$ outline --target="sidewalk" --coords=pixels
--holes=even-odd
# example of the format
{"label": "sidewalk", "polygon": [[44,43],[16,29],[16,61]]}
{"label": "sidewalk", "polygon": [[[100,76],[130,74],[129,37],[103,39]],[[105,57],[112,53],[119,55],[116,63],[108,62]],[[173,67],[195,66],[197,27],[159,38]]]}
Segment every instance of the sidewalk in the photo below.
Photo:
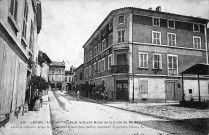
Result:
{"label": "sidewalk", "polygon": [[[5,127],[0,128],[0,135],[52,135],[52,129],[50,121],[50,113],[49,108],[48,101],[44,100],[43,104],[39,111],[29,111],[26,113],[24,113],[24,116],[19,116],[19,118],[13,121],[6,124]],[[43,97],[47,99],[49,97],[47,96]]]}

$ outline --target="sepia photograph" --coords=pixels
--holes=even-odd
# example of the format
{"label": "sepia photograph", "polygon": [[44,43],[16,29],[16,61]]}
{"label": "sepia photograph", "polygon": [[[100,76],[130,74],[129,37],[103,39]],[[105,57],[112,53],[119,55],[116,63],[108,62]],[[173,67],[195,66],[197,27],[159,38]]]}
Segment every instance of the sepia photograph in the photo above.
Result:
{"label": "sepia photograph", "polygon": [[168,135],[172,134],[183,135],[209,135],[209,0],[0,0],[0,135]]}

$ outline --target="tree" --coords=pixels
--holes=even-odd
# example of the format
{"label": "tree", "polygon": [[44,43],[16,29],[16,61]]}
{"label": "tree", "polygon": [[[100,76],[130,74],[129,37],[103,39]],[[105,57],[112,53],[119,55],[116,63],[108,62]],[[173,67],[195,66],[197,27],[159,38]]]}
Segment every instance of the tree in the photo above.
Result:
{"label": "tree", "polygon": [[39,97],[40,91],[41,93],[43,89],[44,90],[48,89],[49,83],[47,82],[46,81],[43,77],[35,75],[32,75],[31,78],[28,83],[29,89],[28,88],[29,92],[26,93],[29,93],[29,110],[33,110],[34,105],[36,101]]}

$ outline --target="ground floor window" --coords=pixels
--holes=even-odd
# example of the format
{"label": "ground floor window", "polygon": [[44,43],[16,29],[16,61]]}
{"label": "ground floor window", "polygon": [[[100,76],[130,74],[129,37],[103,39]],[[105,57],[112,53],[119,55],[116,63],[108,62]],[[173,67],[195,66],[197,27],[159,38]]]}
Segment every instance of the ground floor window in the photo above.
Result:
{"label": "ground floor window", "polygon": [[140,80],[139,93],[142,94],[148,94],[148,80]]}

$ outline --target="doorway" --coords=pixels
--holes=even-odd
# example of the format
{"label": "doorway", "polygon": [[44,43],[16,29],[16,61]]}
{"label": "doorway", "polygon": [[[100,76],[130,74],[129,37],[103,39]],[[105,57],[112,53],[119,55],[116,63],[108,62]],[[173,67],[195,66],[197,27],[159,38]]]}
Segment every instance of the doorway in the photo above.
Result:
{"label": "doorway", "polygon": [[116,83],[116,100],[119,100],[128,101],[128,80],[117,80]]}

